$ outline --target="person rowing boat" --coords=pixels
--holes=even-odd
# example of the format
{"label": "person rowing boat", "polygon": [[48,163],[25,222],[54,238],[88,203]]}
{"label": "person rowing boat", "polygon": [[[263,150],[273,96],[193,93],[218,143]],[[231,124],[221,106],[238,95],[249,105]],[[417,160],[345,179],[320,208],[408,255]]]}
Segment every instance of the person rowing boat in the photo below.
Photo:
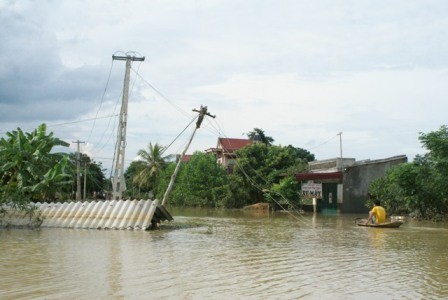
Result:
{"label": "person rowing boat", "polygon": [[370,223],[368,222],[372,222],[372,224],[379,224],[384,223],[386,222],[386,218],[387,216],[385,208],[381,206],[380,200],[375,200],[373,209],[369,212],[369,216],[366,222],[366,225]]}

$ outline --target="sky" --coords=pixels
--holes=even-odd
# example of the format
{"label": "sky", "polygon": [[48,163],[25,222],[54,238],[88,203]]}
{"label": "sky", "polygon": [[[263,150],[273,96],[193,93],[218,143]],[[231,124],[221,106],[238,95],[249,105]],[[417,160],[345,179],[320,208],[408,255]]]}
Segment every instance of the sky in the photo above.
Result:
{"label": "sky", "polygon": [[149,143],[170,146],[165,154],[181,153],[193,130],[189,124],[198,114],[192,110],[205,106],[217,118],[206,117],[187,153],[216,147],[218,137],[247,138],[247,133],[258,127],[274,140],[275,145],[299,147],[308,150],[319,159],[329,159],[341,156],[358,160],[386,158],[405,154],[411,162],[416,155],[426,153],[419,140],[419,134],[434,131],[447,124],[448,96],[448,0],[430,0],[318,0],[314,1],[292,0],[117,0],[29,1],[0,0],[0,137],[19,127],[28,132],[44,122],[55,136],[71,144],[69,151],[74,153],[80,140],[81,150],[108,169],[112,168],[126,62],[112,59],[112,55],[145,56],[145,61],[132,63],[126,137],[126,164],[137,157],[138,150],[147,148]]}

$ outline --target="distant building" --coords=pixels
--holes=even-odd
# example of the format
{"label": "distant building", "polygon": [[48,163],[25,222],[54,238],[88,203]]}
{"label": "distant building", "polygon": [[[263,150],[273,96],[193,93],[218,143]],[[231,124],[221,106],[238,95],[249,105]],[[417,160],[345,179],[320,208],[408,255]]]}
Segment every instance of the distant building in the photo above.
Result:
{"label": "distant building", "polygon": [[221,165],[226,169],[228,173],[232,173],[235,163],[236,156],[235,152],[238,150],[243,148],[248,145],[252,144],[252,141],[249,139],[223,138],[218,138],[217,144],[216,148],[211,148],[206,150],[205,149],[206,153],[213,153],[217,159],[217,163]]}
{"label": "distant building", "polygon": [[306,197],[310,197],[320,199],[318,203],[322,211],[338,211],[344,213],[365,213],[369,211],[365,205],[368,195],[368,190],[371,182],[384,176],[387,170],[396,165],[407,162],[407,157],[403,155],[382,159],[357,161],[352,158],[338,158],[309,162],[309,172],[296,174],[296,179],[302,183],[302,194]]}
{"label": "distant building", "polygon": [[192,156],[193,155],[189,155],[185,154],[186,155],[183,155],[181,159],[183,161],[181,162],[186,162],[190,161],[190,160]]}

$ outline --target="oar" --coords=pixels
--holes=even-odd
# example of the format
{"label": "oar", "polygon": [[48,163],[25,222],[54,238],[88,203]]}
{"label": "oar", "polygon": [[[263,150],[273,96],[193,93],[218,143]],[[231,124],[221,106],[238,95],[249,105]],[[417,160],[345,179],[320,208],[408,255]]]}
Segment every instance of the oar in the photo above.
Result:
{"label": "oar", "polygon": [[364,222],[363,223],[366,224],[366,219],[364,218],[357,217],[359,218],[355,218],[355,224],[358,224],[362,222],[359,221],[363,220]]}

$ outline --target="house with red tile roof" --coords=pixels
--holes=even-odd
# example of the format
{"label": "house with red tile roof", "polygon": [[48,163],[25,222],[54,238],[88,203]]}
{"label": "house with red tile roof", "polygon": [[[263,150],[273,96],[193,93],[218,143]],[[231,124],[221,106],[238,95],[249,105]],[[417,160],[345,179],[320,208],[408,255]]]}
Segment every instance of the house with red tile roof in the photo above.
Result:
{"label": "house with red tile roof", "polygon": [[235,152],[238,150],[243,148],[248,145],[252,144],[252,140],[248,139],[226,138],[218,138],[217,144],[216,148],[212,148],[205,150],[207,154],[208,153],[212,153],[216,155],[217,159],[217,163],[221,165],[226,169],[228,173],[232,173],[235,162],[236,156]]}
{"label": "house with red tile roof", "polygon": [[190,155],[184,154],[181,159],[184,163],[189,161],[191,159],[192,155]]}

